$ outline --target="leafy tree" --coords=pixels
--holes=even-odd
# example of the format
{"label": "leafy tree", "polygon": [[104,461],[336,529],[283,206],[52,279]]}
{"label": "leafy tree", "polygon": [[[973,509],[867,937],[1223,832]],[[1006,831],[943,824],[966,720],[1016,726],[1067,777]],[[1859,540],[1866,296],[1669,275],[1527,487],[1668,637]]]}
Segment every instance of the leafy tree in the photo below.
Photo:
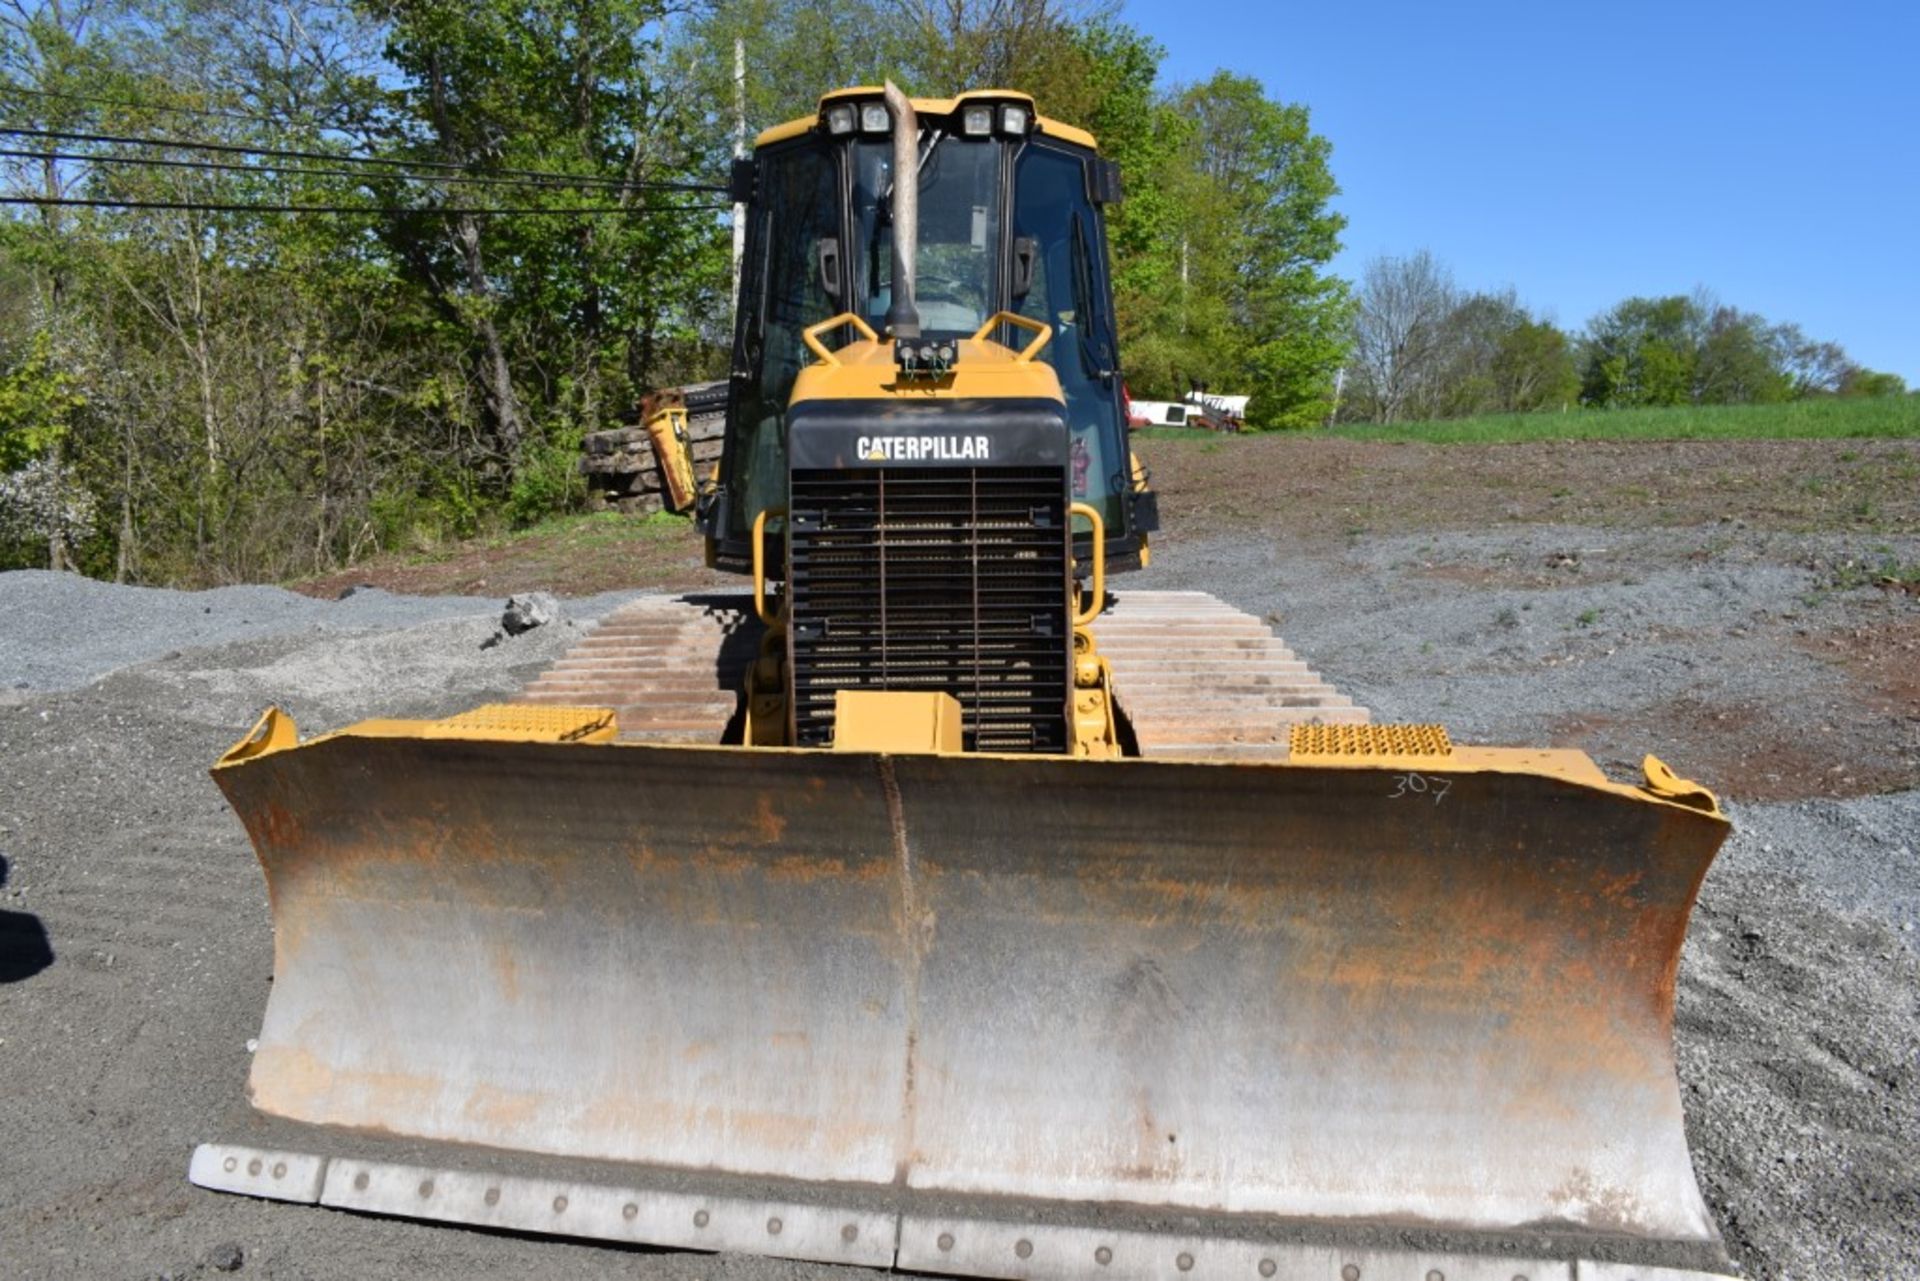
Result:
{"label": "leafy tree", "polygon": [[44,329],[32,335],[16,364],[0,374],[0,472],[13,472],[31,461],[55,452],[67,437],[74,414],[87,403],[77,388],[77,380],[54,362],[50,335]]}
{"label": "leafy tree", "polygon": [[1628,298],[1594,320],[1588,328],[1580,393],[1585,404],[1609,407],[1670,406],[1692,401],[1706,309],[1695,299],[1677,295],[1661,298]]}
{"label": "leafy tree", "polygon": [[1492,408],[1498,412],[1516,413],[1563,408],[1575,399],[1579,389],[1579,379],[1575,366],[1572,343],[1563,331],[1551,323],[1523,315],[1503,334],[1493,358],[1491,376],[1493,395]]}
{"label": "leafy tree", "polygon": [[1063,115],[1070,104],[1068,97],[1075,73],[1085,66],[1081,33],[1110,19],[1112,7],[1087,0],[897,0],[898,10],[906,19],[896,47],[916,91],[946,94],[967,88],[1017,87],[1050,104],[1050,110]]}
{"label": "leafy tree", "polygon": [[1850,362],[1838,344],[1809,340],[1795,324],[1773,325],[1758,315],[1722,305],[1702,290],[1693,295],[1627,299],[1594,320],[1589,327],[1583,348],[1582,399],[1593,406],[1766,403],[1838,391]]}
{"label": "leafy tree", "polygon": [[1709,317],[1697,351],[1692,399],[1706,404],[1770,403],[1788,400],[1794,392],[1793,382],[1782,367],[1773,335],[1763,318],[1728,307],[1717,307]]}
{"label": "leafy tree", "polygon": [[[507,0],[373,0],[375,12],[390,25],[386,56],[403,78],[387,103],[396,154],[485,177],[523,169],[559,170],[591,177],[613,174],[629,185],[611,196],[628,214],[593,218],[461,214],[433,223],[398,219],[386,229],[409,274],[469,336],[484,422],[503,476],[510,478],[565,424],[598,418],[609,393],[621,408],[637,399],[636,383],[660,374],[664,344],[717,334],[722,237],[717,222],[647,214],[664,201],[641,184],[694,167],[701,159],[693,121],[678,113],[681,103],[659,90],[660,0],[518,3]],[[607,203],[607,193],[557,187],[515,195],[515,204],[558,206]],[[529,382],[545,404],[524,404]]]}
{"label": "leafy tree", "polygon": [[1843,397],[1872,398],[1898,396],[1908,394],[1904,379],[1892,373],[1878,372],[1855,365],[1850,365],[1842,372],[1836,392]]}
{"label": "leafy tree", "polygon": [[1330,169],[1330,143],[1312,130],[1307,108],[1275,101],[1251,78],[1220,72],[1179,94],[1174,110],[1191,124],[1183,148],[1189,180],[1183,187],[1181,319],[1196,366],[1188,372],[1218,388],[1251,393],[1250,420],[1259,427],[1293,428],[1318,426],[1331,412],[1334,377],[1346,356],[1349,298],[1346,284],[1328,270],[1346,220],[1329,206],[1338,189]]}
{"label": "leafy tree", "polygon": [[1810,340],[1796,324],[1786,323],[1767,328],[1767,339],[1776,367],[1788,381],[1794,397],[1838,392],[1851,362],[1838,343]]}

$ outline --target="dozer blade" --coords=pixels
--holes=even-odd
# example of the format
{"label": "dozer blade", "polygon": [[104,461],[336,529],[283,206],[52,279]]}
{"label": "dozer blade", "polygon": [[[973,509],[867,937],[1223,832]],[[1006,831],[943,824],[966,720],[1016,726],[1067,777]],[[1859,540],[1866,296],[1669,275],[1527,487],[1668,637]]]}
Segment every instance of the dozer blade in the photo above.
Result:
{"label": "dozer blade", "polygon": [[[250,833],[269,882],[276,934],[275,977],[250,1081],[254,1107],[301,1123],[603,1162],[597,1184],[645,1190],[660,1167],[830,1189],[880,1214],[800,1241],[647,1233],[659,1205],[609,1191],[608,1229],[501,1217],[499,1179],[465,1175],[440,1146],[431,1168],[301,1164],[299,1200],[524,1228],[998,1275],[1083,1275],[1097,1250],[1184,1223],[1183,1272],[1313,1276],[1349,1236],[1427,1230],[1489,1232],[1547,1257],[1566,1233],[1657,1244],[1690,1265],[1721,1256],[1689,1162],[1671,1045],[1675,969],[1694,894],[1727,828],[1711,801],[1651,767],[1645,789],[1611,784],[1580,754],[1466,749],[1424,762],[1245,764],[922,755],[489,739],[383,721],[292,747],[292,728],[271,718],[214,773]],[[281,1196],[263,1178],[223,1177],[213,1146],[196,1159],[196,1180],[230,1190]],[[1273,1253],[1302,1230],[1326,1257]]]}

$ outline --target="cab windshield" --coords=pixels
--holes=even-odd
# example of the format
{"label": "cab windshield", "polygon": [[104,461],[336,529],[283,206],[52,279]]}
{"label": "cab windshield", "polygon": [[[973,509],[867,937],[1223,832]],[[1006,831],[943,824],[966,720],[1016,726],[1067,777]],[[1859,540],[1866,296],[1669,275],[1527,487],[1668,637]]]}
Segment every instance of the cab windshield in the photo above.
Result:
{"label": "cab windshield", "polygon": [[[922,142],[919,181],[919,238],[914,299],[924,333],[945,337],[971,335],[995,312],[1000,245],[1003,146],[994,141],[935,136],[930,145]],[[876,329],[882,329],[891,303],[893,157],[890,138],[857,141],[851,153],[853,213],[858,251],[854,285],[861,312]]]}
{"label": "cab windshield", "polygon": [[[924,334],[942,338],[969,337],[1003,308],[1046,322],[1054,336],[1040,354],[1058,374],[1072,431],[1072,494],[1102,510],[1110,538],[1127,535],[1129,472],[1101,211],[1090,199],[1086,151],[1047,139],[964,138],[935,127],[923,131],[919,168],[919,240],[915,302]],[[802,341],[805,327],[848,310],[884,334],[892,300],[892,147],[888,136],[830,140],[816,136],[762,151],[744,261],[723,483],[729,493],[724,535],[740,545],[757,513],[786,501],[786,407],[796,375],[814,358]],[[1018,347],[1026,338],[1009,327],[991,337]]]}

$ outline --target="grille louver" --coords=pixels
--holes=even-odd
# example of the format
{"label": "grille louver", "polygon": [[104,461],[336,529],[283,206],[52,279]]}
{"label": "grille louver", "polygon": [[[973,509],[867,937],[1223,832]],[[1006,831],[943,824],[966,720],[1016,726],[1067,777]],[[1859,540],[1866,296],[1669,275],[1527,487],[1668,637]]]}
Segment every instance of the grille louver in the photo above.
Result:
{"label": "grille louver", "polygon": [[1072,639],[1068,615],[1068,544],[1065,474],[1060,468],[870,469],[792,472],[789,507],[791,668],[798,744],[824,747],[832,742],[836,690],[944,690],[963,705],[966,746],[972,751],[1064,752]]}

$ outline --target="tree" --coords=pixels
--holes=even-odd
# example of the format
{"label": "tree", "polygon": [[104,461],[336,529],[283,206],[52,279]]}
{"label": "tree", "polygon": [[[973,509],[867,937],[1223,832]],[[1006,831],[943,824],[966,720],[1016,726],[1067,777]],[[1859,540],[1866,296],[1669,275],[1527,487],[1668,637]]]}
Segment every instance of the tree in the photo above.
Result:
{"label": "tree", "polygon": [[1844,397],[1867,398],[1892,397],[1908,394],[1904,379],[1892,373],[1878,372],[1856,365],[1850,365],[1845,368],[1838,381],[1837,394]]}
{"label": "tree", "polygon": [[[43,329],[32,333],[12,368],[0,373],[0,544],[30,545],[45,550],[50,568],[61,569],[70,561],[73,544],[91,532],[95,512],[92,497],[66,467],[62,455],[74,415],[86,402],[76,389],[76,381],[54,358],[51,336]],[[0,563],[13,558],[0,551]]]}
{"label": "tree", "polygon": [[1565,333],[1552,323],[1524,315],[1504,334],[1493,357],[1492,378],[1494,398],[1493,407],[1497,412],[1520,413],[1565,407],[1576,398],[1580,386],[1571,342]]}
{"label": "tree", "polygon": [[1088,28],[1110,20],[1115,6],[1092,0],[896,0],[908,23],[900,34],[899,53],[917,89],[943,96],[966,89],[1016,86],[1064,112],[1070,104],[1062,90],[1072,83],[1071,74],[1081,63],[1078,37]]}
{"label": "tree", "polygon": [[1582,402],[1599,407],[1665,406],[1689,403],[1693,398],[1701,338],[1708,318],[1708,308],[1699,300],[1677,295],[1660,298],[1628,298],[1590,323],[1585,344],[1581,392]]}
{"label": "tree", "polygon": [[1601,407],[1696,404],[1766,403],[1839,391],[1850,362],[1838,344],[1809,340],[1795,324],[1772,325],[1761,315],[1722,305],[1703,289],[1690,296],[1627,299],[1591,321],[1583,346],[1581,396],[1585,403]]}
{"label": "tree", "polygon": [[1774,336],[1763,318],[1728,307],[1713,308],[1697,351],[1692,399],[1703,404],[1774,403],[1792,397],[1794,384],[1782,368]]}
{"label": "tree", "polygon": [[1213,77],[1178,94],[1174,109],[1188,123],[1183,150],[1187,180],[1182,184],[1180,320],[1196,366],[1187,372],[1217,388],[1234,388],[1250,394],[1249,421],[1262,428],[1316,427],[1331,413],[1333,382],[1347,352],[1348,287],[1328,269],[1346,220],[1329,206],[1338,191],[1330,169],[1330,143],[1312,130],[1307,108],[1270,99],[1257,80],[1218,71]]}
{"label": "tree", "polygon": [[1794,396],[1801,397],[1817,394],[1839,392],[1851,363],[1843,349],[1836,343],[1808,339],[1797,325],[1789,323],[1772,326],[1766,334],[1776,366],[1789,382]]}
{"label": "tree", "polygon": [[[410,274],[472,338],[474,382],[482,391],[485,425],[504,477],[512,480],[553,429],[540,410],[572,420],[596,418],[609,391],[622,406],[638,399],[630,380],[656,375],[662,341],[700,333],[719,304],[720,228],[712,221],[648,216],[647,209],[664,202],[643,185],[704,163],[696,122],[680,113],[684,102],[659,88],[660,0],[597,0],[594,4],[380,0],[376,12],[391,25],[386,54],[403,79],[388,97],[388,125],[399,155],[482,177],[529,169],[562,170],[595,180],[612,174],[628,185],[614,192],[554,186],[547,195],[517,195],[515,204],[552,205],[617,202],[629,215],[591,219],[459,213],[433,231],[413,219],[393,222],[388,231]],[[536,385],[546,404],[527,408],[522,383]],[[615,280],[639,282],[639,288],[609,289]]]}
{"label": "tree", "polygon": [[1461,303],[1450,272],[1423,249],[1408,257],[1376,256],[1364,269],[1354,316],[1352,374],[1347,395],[1355,413],[1366,421],[1392,423],[1437,402],[1446,359],[1449,320]]}

